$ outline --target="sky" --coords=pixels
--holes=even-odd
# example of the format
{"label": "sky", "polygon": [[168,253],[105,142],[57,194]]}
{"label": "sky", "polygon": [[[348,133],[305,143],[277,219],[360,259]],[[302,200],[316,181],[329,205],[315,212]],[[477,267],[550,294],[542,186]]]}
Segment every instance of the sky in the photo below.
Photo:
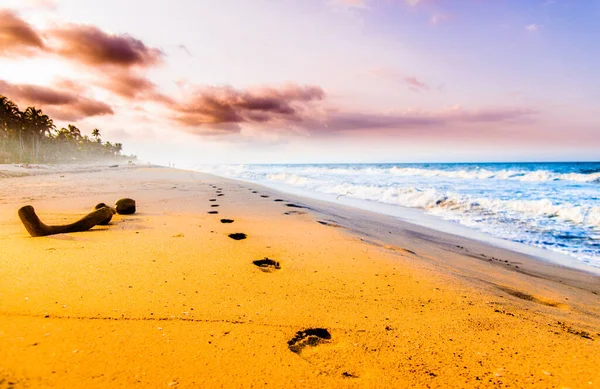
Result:
{"label": "sky", "polygon": [[86,135],[98,127],[104,140],[124,143],[123,151],[153,163],[190,167],[200,164],[253,163],[421,162],[600,160],[600,0],[176,0],[168,2],[156,0],[0,0],[0,93],[14,100],[22,109],[32,104],[52,117],[59,128],[73,122]]}

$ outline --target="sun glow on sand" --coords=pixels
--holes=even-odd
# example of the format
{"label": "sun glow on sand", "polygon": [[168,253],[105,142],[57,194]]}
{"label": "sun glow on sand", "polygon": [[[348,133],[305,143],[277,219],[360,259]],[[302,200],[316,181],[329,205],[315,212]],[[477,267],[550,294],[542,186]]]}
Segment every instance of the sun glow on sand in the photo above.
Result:
{"label": "sun glow on sand", "polygon": [[[0,388],[211,388],[215,387],[360,388],[597,387],[600,383],[600,277],[585,265],[596,266],[600,164],[537,164],[530,161],[598,160],[600,140],[598,113],[600,98],[598,1],[287,0],[0,0],[0,243]],[[118,198],[135,199],[135,214],[119,214],[99,204],[115,205]],[[232,174],[219,177],[222,166],[203,171],[201,165],[231,165]]]}

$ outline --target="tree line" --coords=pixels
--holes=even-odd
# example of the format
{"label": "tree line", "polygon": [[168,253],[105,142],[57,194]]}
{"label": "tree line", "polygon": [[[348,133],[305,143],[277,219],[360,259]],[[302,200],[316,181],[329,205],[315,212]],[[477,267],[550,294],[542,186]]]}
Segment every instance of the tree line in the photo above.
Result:
{"label": "tree line", "polygon": [[0,95],[0,163],[62,163],[121,158],[135,159],[135,156],[127,156],[121,155],[122,147],[121,143],[102,142],[100,130],[95,129],[91,132],[92,137],[82,135],[80,129],[71,124],[64,128],[57,129],[52,119],[41,110],[31,106],[21,111],[17,105],[6,96]]}

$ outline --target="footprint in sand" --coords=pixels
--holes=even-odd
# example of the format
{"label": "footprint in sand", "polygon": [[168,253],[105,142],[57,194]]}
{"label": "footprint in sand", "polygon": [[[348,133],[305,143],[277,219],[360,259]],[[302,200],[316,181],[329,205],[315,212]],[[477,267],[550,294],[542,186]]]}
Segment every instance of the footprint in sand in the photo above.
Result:
{"label": "footprint in sand", "polygon": [[221,219],[220,221],[225,224],[232,223],[235,221],[231,219]]}
{"label": "footprint in sand", "polygon": [[264,259],[260,260],[253,261],[254,265],[258,266],[261,271],[270,273],[271,272],[281,269],[281,267],[280,262],[265,257]]}
{"label": "footprint in sand", "polygon": [[209,211],[208,214],[218,214],[218,211]]}
{"label": "footprint in sand", "polygon": [[567,307],[567,305],[559,302],[553,301],[549,299],[537,297],[527,293],[509,287],[498,285],[494,285],[499,289],[513,296],[526,301],[529,301],[548,306],[552,307],[563,308]]}
{"label": "footprint in sand", "polygon": [[209,201],[213,202],[217,200],[218,199],[209,199]]}
{"label": "footprint in sand", "polygon": [[288,211],[290,212],[285,212],[284,215],[299,215],[306,214],[306,212],[298,211]]}
{"label": "footprint in sand", "polygon": [[242,240],[247,238],[247,235],[244,233],[233,233],[228,235],[229,237],[235,240]]}
{"label": "footprint in sand", "polygon": [[295,353],[300,354],[305,347],[314,347],[324,343],[329,343],[332,337],[328,330],[324,328],[311,328],[303,330],[297,332],[294,338],[288,341],[288,347],[291,351]]}
{"label": "footprint in sand", "polygon": [[275,199],[274,202],[282,202],[285,200],[281,199]]}
{"label": "footprint in sand", "polygon": [[321,220],[317,221],[319,224],[323,225],[337,228],[341,228],[341,226],[335,223],[324,221],[319,221]]}
{"label": "footprint in sand", "polygon": [[265,198],[269,198],[269,196],[267,195],[262,195],[259,197]]}
{"label": "footprint in sand", "polygon": [[217,207],[220,205],[216,204],[212,204],[211,207]]}
{"label": "footprint in sand", "polygon": [[303,208],[301,209],[307,208],[307,207],[291,203],[286,204],[287,207],[298,208]]}
{"label": "footprint in sand", "polygon": [[224,194],[220,193],[216,195],[218,196],[216,197],[224,196]]}
{"label": "footprint in sand", "polygon": [[252,193],[257,194],[255,193],[259,193],[256,191],[252,191]]}
{"label": "footprint in sand", "polygon": [[403,253],[408,253],[414,255],[418,255],[415,251],[407,249],[407,248],[390,245],[383,245],[384,248],[390,250]]}

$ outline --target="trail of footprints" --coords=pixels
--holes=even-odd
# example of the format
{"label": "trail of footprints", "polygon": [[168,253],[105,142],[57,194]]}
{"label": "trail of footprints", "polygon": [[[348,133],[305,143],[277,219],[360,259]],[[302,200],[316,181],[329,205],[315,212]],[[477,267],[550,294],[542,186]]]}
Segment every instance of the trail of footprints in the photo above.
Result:
{"label": "trail of footprints", "polygon": [[[324,328],[308,328],[296,332],[295,336],[287,342],[289,350],[299,355],[307,347],[315,347],[321,344],[330,343],[332,336],[328,330]],[[271,273],[281,269],[281,262],[266,257],[262,259],[253,261],[253,263],[261,271],[267,273]],[[229,238],[238,241],[248,239],[246,233],[237,232],[228,234]],[[210,186],[216,190],[216,197],[220,197],[224,196],[223,189],[214,185]],[[292,203],[288,203],[284,205],[290,208],[303,209],[308,207]],[[235,220],[224,218],[219,221],[224,224],[231,224]],[[287,215],[306,213],[301,211],[291,211],[283,213]],[[357,376],[347,373],[343,373],[344,378],[358,378]],[[273,202],[284,202],[286,201],[277,197]],[[249,188],[252,194],[258,194],[258,191]],[[218,214],[218,211],[209,211],[208,214]],[[208,202],[216,202],[217,198],[211,198]],[[269,195],[260,195],[261,198],[269,198]],[[319,222],[326,225],[338,226],[329,223]],[[211,204],[211,207],[218,207],[220,204]],[[242,189],[243,185],[238,187]]]}
{"label": "trail of footprints", "polygon": [[[332,337],[331,333],[325,328],[307,328],[296,332],[293,338],[287,342],[289,350],[301,356],[304,349],[309,348],[316,347],[323,344],[331,343]],[[523,292],[499,285],[494,285],[499,289],[515,297],[526,300],[550,306],[556,307],[565,306],[563,304],[536,297]],[[281,262],[266,257],[252,262],[261,271],[267,273],[272,273],[281,269]],[[460,250],[465,252],[465,254],[481,260],[492,262],[500,262],[512,267],[519,269],[518,262],[504,261],[494,257],[488,257],[483,254],[476,254],[461,246],[455,246]],[[289,202],[280,198],[275,198],[273,202],[283,203],[286,207],[294,209],[283,213],[286,215],[291,215],[306,214],[302,209],[309,209],[308,207]],[[229,238],[238,241],[247,239],[248,237],[245,233],[237,232],[228,234]],[[338,228],[343,227],[330,220],[318,220],[317,223],[326,226]],[[587,338],[591,338],[589,334],[585,332],[578,332],[568,327],[569,332]],[[211,185],[216,191],[216,197],[224,197],[223,188]],[[359,378],[358,376],[344,371],[341,375],[345,378]],[[235,221],[232,219],[223,218],[219,220],[223,224],[230,224]],[[258,194],[258,191],[248,187],[252,194]],[[208,202],[216,202],[218,198],[211,198]],[[208,214],[218,214],[218,211],[209,211]],[[269,195],[260,195],[261,198],[269,198]],[[211,204],[211,207],[218,207],[220,204]],[[409,250],[403,249],[403,250],[416,255],[417,254]],[[240,184],[239,189],[245,189]]]}
{"label": "trail of footprints", "polygon": [[466,255],[479,260],[484,261],[490,262],[494,262],[518,269],[521,262],[517,262],[513,261],[503,260],[492,256],[490,257],[482,253],[479,254],[471,252],[471,251],[464,247],[457,244],[455,247],[465,252]]}

